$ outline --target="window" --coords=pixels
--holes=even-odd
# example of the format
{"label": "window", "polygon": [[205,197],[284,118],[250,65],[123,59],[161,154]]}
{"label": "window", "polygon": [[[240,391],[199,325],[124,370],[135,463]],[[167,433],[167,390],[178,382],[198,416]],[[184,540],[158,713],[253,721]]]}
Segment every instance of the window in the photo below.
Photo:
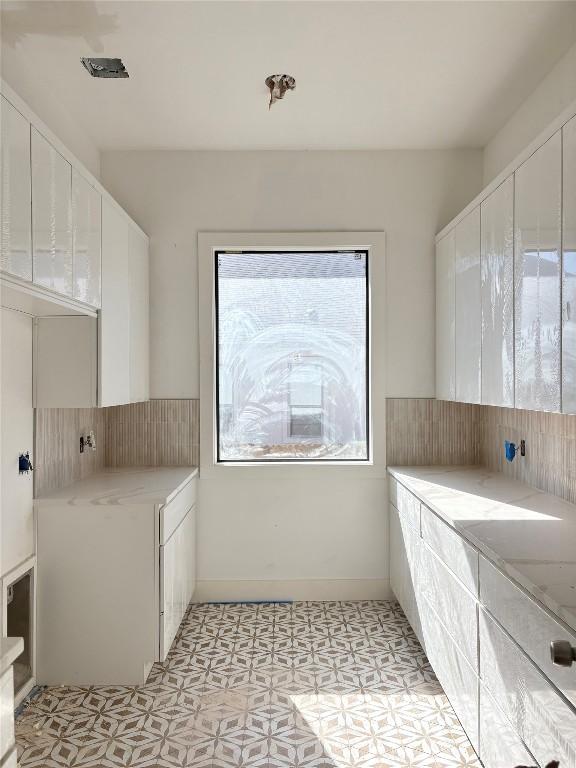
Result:
{"label": "window", "polygon": [[224,462],[275,461],[365,461],[369,460],[368,255],[367,250],[306,252],[293,251],[216,251],[216,387],[217,459]]}

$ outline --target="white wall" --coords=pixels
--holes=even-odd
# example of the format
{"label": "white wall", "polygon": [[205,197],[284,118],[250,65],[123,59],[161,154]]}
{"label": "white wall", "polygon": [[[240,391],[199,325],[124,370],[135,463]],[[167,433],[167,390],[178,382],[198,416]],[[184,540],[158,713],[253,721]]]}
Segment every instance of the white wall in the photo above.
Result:
{"label": "white wall", "polygon": [[447,151],[309,152],[108,152],[102,154],[102,182],[151,237],[151,397],[182,398],[199,396],[197,317],[197,269],[196,236],[198,231],[321,230],[386,230],[387,242],[388,283],[387,372],[387,395],[398,397],[434,396],[434,234],[481,190],[482,154],[480,150]]}
{"label": "white wall", "polygon": [[[382,230],[386,231],[387,295],[372,298],[387,305],[386,352],[381,346],[373,355],[387,355],[387,394],[394,396],[430,396],[434,394],[434,234],[481,189],[482,152],[473,150],[454,151],[312,152],[127,152],[102,153],[103,183],[151,237],[151,353],[152,397],[183,398],[199,396],[197,231]],[[225,479],[201,479],[198,542],[199,598],[358,598],[388,595],[388,534],[384,477],[335,472],[331,475],[272,477],[263,472],[249,479],[230,470]]]}
{"label": "white wall", "polygon": [[484,185],[488,184],[499,173],[565,109],[576,99],[576,45],[575,43],[532,93],[486,146],[484,150]]}

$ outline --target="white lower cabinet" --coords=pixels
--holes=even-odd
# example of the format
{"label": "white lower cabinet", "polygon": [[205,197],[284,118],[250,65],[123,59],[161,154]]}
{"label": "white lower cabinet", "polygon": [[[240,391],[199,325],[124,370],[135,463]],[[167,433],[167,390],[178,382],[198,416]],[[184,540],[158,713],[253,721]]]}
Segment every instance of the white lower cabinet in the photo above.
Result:
{"label": "white lower cabinet", "polygon": [[[160,468],[156,469],[107,470],[36,501],[38,598],[37,621],[37,680],[40,685],[138,685],[145,682],[153,663],[164,660],[193,594],[195,583],[195,507],[180,503],[180,498],[195,498],[189,487],[198,481],[187,468]],[[173,531],[166,541],[162,540],[161,512],[171,507],[175,514]],[[173,497],[167,506],[156,500],[161,495]]]}
{"label": "white lower cabinet", "polygon": [[478,676],[428,601],[421,597],[418,603],[426,652],[432,666],[474,749],[478,752],[478,733],[479,685]]}
{"label": "white lower cabinet", "polygon": [[510,768],[514,766],[531,766],[535,764],[535,760],[526,748],[517,732],[501,711],[486,687],[481,683],[480,691],[479,743],[480,747],[479,754],[485,768]]}
{"label": "white lower cabinet", "polygon": [[407,520],[405,515],[401,515],[394,506],[390,505],[389,509],[390,519],[390,584],[420,642],[424,645],[424,643],[416,598],[417,592],[418,566],[420,541],[419,533],[411,527]]}
{"label": "white lower cabinet", "polygon": [[522,651],[486,612],[482,610],[480,624],[480,664],[482,680],[507,718],[514,726],[516,731],[541,766],[545,766],[552,760],[558,760],[563,768],[576,768],[576,714]]}
{"label": "white lower cabinet", "polygon": [[390,503],[390,573],[391,587],[422,643],[432,666],[471,742],[486,768],[512,768],[516,765],[545,765],[552,760],[559,760],[562,768],[576,768],[576,718],[574,670],[551,665],[548,646],[552,640],[566,640],[576,646],[576,637],[509,577],[493,565],[451,526],[426,507],[426,494],[417,497],[393,478],[390,484],[391,495],[403,512]]}
{"label": "white lower cabinet", "polygon": [[196,539],[195,535],[196,523],[195,507],[191,507],[168,540],[160,549],[161,596],[160,659],[164,660],[175,637],[195,588]]}
{"label": "white lower cabinet", "polygon": [[14,690],[13,671],[11,666],[0,677],[0,762],[5,753],[9,751],[14,744],[14,701],[13,696]]}
{"label": "white lower cabinet", "polygon": [[437,556],[424,544],[421,549],[421,575],[419,581],[419,590],[422,596],[431,607],[450,633],[460,650],[466,658],[472,669],[477,670],[478,665],[477,638],[478,634],[477,601],[453,575]]}

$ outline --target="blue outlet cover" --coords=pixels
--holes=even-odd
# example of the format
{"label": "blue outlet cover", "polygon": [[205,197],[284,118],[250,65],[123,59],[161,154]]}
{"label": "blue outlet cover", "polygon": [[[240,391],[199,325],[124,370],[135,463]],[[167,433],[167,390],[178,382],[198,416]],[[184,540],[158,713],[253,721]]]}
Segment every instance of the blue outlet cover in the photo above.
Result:
{"label": "blue outlet cover", "polygon": [[514,442],[505,441],[505,454],[507,461],[511,462],[514,460],[516,453],[516,446]]}

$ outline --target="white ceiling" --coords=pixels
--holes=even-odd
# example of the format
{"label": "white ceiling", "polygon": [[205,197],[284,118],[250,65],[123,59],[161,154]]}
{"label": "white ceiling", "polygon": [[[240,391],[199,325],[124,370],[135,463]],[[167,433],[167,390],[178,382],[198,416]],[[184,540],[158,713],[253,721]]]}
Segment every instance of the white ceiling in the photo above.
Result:
{"label": "white ceiling", "polygon": [[[219,2],[148,0],[92,2],[2,1],[2,75],[16,90],[24,77],[46,90],[83,128],[99,149],[140,148],[193,149],[336,149],[473,147],[485,145],[576,39],[576,2]],[[80,64],[81,55],[122,56],[131,76],[125,80],[92,79]],[[294,75],[298,88],[268,111],[264,77],[280,71]]]}

